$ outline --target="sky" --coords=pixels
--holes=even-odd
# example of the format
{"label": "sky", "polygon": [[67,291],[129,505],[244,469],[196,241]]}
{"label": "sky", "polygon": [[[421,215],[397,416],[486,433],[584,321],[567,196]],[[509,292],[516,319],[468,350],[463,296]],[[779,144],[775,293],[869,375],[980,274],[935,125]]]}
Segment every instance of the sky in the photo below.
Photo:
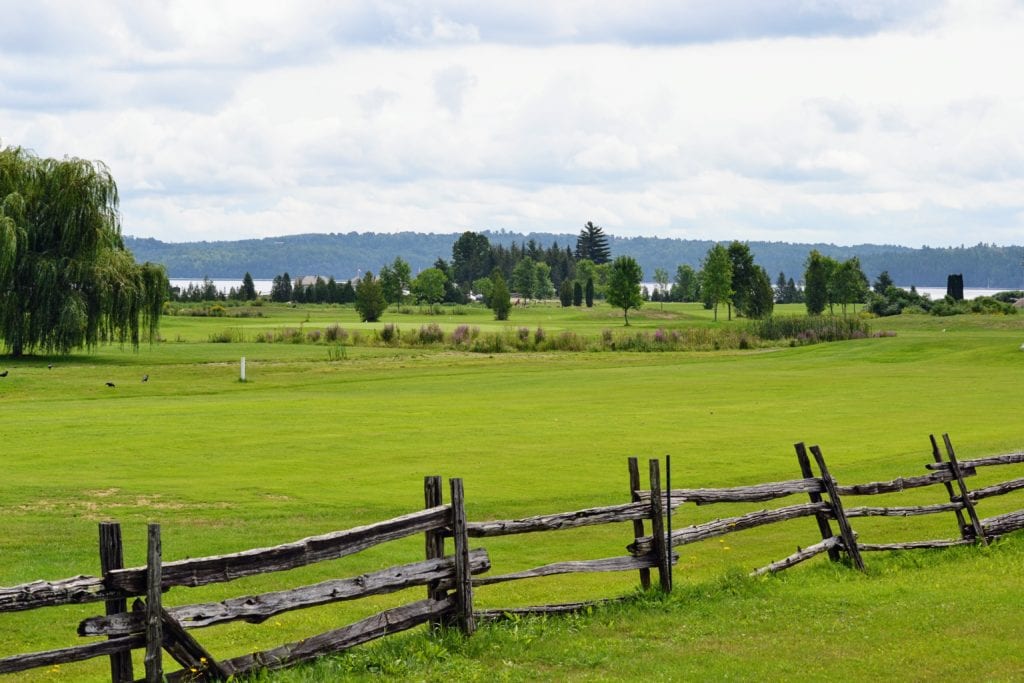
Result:
{"label": "sky", "polygon": [[257,238],[301,233],[496,230],[576,233],[590,220],[614,235],[695,239],[949,246],[1024,242],[1024,1],[665,0],[365,1],[79,0],[0,0],[0,145],[23,147],[42,157],[77,157],[105,162],[118,182],[123,233],[173,242]]}

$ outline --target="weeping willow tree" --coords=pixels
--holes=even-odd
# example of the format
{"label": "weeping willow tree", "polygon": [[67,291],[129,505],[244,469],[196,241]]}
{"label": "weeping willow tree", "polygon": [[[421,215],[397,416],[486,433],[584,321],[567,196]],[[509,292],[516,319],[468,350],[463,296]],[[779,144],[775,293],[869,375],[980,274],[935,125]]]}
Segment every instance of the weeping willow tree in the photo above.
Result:
{"label": "weeping willow tree", "polygon": [[136,349],[143,336],[151,340],[155,337],[167,288],[167,277],[162,266],[150,263],[138,264],[124,245],[120,228],[117,187],[106,165],[76,159],[42,159],[20,148],[0,148],[0,333],[6,350],[16,357],[37,349],[47,353],[69,353],[76,348],[94,349],[99,343],[129,343]]}

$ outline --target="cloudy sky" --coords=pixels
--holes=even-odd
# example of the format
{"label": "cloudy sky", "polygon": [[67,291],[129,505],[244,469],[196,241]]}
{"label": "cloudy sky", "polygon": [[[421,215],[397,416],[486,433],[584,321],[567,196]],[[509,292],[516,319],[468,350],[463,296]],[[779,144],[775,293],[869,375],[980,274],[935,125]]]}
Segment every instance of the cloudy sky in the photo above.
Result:
{"label": "cloudy sky", "polygon": [[119,183],[124,233],[173,241],[259,237],[308,232],[514,230],[576,233],[590,219],[615,235],[933,246],[1024,243],[1024,3],[1011,1],[671,0],[360,1],[70,0],[0,0],[0,145],[28,147],[42,157],[74,156],[105,161]]}

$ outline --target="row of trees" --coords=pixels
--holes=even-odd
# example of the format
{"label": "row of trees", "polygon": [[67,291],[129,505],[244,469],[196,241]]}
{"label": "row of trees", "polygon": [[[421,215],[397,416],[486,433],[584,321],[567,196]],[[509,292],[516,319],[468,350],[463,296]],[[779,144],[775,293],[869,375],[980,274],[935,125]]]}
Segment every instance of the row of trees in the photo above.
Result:
{"label": "row of trees", "polygon": [[16,357],[37,349],[50,353],[67,353],[76,348],[91,348],[102,342],[128,343],[137,348],[142,337],[154,338],[167,291],[167,278],[163,267],[152,263],[137,264],[122,240],[116,183],[105,164],[71,158],[47,160],[17,147],[0,149],[0,331],[5,349]]}

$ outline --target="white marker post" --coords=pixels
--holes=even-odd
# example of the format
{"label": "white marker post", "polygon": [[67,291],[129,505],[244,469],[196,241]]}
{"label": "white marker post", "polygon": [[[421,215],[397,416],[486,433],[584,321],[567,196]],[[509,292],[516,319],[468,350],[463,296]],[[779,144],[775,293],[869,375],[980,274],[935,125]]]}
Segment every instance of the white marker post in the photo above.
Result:
{"label": "white marker post", "polygon": [[245,357],[241,357],[240,370],[240,382],[246,382],[246,361]]}

